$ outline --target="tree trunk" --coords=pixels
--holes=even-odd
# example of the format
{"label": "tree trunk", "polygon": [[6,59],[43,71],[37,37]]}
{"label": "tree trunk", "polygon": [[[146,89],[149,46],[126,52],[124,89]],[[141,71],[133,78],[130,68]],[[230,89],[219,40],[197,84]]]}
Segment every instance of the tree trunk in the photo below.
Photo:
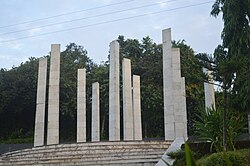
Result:
{"label": "tree trunk", "polygon": [[104,134],[105,124],[106,116],[105,113],[102,121],[101,130],[101,135],[104,136]]}
{"label": "tree trunk", "polygon": [[223,119],[223,150],[226,151],[227,151],[227,121],[226,123],[227,117],[228,108],[227,105],[227,89],[224,83],[224,104]]}
{"label": "tree trunk", "polygon": [[248,128],[249,138],[250,136],[250,113],[248,113]]}

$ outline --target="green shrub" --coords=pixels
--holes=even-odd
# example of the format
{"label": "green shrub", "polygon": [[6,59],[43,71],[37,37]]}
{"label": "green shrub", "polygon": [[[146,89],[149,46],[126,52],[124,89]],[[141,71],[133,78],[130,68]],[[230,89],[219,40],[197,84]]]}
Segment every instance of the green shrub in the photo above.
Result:
{"label": "green shrub", "polygon": [[198,161],[198,165],[205,166],[225,166],[230,165],[227,163],[231,163],[230,166],[232,163],[232,166],[243,166],[247,165],[246,155],[242,154],[239,150],[239,152],[235,152],[232,151],[228,152],[224,152],[226,153],[221,152],[219,153],[215,153],[209,156]]}
{"label": "green shrub", "polygon": [[[210,151],[215,150],[216,152],[220,152],[223,151],[223,110],[219,108],[217,109],[208,109],[207,111],[203,110],[199,116],[197,121],[195,121],[195,134],[198,138],[211,143]],[[227,120],[226,118],[227,126],[227,149],[230,150],[235,150],[234,146],[236,137],[241,133],[241,131],[244,127],[243,119],[242,115],[239,114],[235,112],[229,111],[227,114]]]}
{"label": "green shrub", "polygon": [[177,150],[178,151],[168,153],[167,155],[174,159],[175,159],[174,164],[172,165],[177,166],[181,166],[185,165],[186,161],[185,155],[185,151],[181,149]]}
{"label": "green shrub", "polygon": [[[173,164],[173,166],[185,166],[186,164],[186,153],[184,149],[180,149],[174,152],[171,152],[166,155],[170,156],[172,159],[176,159],[175,160]],[[189,150],[191,154],[195,159],[196,157],[196,159],[201,157],[201,154],[200,153]]]}
{"label": "green shrub", "polygon": [[167,155],[174,159],[180,159],[184,157],[185,155],[185,151],[181,149],[178,150],[173,152],[168,153]]}
{"label": "green shrub", "polygon": [[20,138],[10,139],[4,140],[0,140],[0,144],[14,144],[29,143],[33,143],[33,137],[29,138]]}

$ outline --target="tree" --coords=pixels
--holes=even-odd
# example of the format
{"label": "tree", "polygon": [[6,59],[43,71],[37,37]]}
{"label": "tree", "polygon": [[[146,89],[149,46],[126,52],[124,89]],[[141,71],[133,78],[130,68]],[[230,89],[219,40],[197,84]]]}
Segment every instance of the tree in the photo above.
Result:
{"label": "tree", "polygon": [[222,38],[223,42],[222,47],[229,49],[227,52],[228,64],[223,66],[228,69],[228,75],[233,75],[236,77],[232,77],[234,84],[232,88],[232,94],[235,100],[232,100],[235,108],[240,109],[250,114],[250,99],[249,95],[250,89],[250,83],[249,76],[250,70],[249,66],[250,62],[250,1],[248,0],[241,1],[237,0],[238,1],[232,0],[216,0],[212,8],[211,14],[216,17],[222,12],[222,16],[224,23],[224,27],[222,33]]}
{"label": "tree", "polygon": [[212,8],[211,14],[216,17],[217,17],[221,12],[223,16],[224,26],[222,33],[223,47],[228,49],[228,54],[233,63],[234,67],[234,72],[236,76],[235,81],[235,86],[233,87],[233,91],[234,97],[236,102],[234,103],[237,108],[241,109],[250,113],[250,99],[249,95],[250,89],[250,80],[248,79],[250,75],[250,70],[249,66],[250,62],[250,1],[248,0],[241,1],[227,0],[216,0]]}
{"label": "tree", "polygon": [[[77,70],[80,68],[86,68],[86,73],[87,81],[86,79],[87,87],[87,116],[90,116],[91,111],[90,106],[92,82],[92,70],[97,66],[93,62],[87,55],[87,51],[81,46],[75,44],[75,43],[71,43],[67,45],[65,51],[61,52],[60,77],[60,142],[71,142],[76,140],[76,111],[77,101],[76,97],[77,91]],[[88,138],[90,138],[90,131],[88,127]]]}
{"label": "tree", "polygon": [[154,43],[150,37],[144,37],[140,43],[137,39],[127,39],[125,40],[123,36],[119,36],[118,41],[120,44],[120,61],[123,57],[131,59],[132,74],[140,75],[141,79],[141,103],[142,109],[143,137],[147,138],[154,137],[161,137],[164,135],[163,126],[164,122],[163,115],[163,105],[162,66],[162,54],[161,45]]}
{"label": "tree", "polygon": [[14,67],[10,70],[2,69],[0,71],[0,104],[1,102],[0,111],[0,140],[4,140],[20,138],[27,138],[25,137],[33,138],[33,128],[35,111],[36,103],[36,91],[37,73],[38,59],[31,57],[29,60],[22,64],[18,67]]}
{"label": "tree", "polygon": [[219,82],[220,83],[215,85],[219,86],[222,89],[223,93],[223,141],[223,145],[225,152],[227,149],[227,121],[227,114],[229,109],[228,102],[228,96],[231,91],[231,87],[233,84],[233,80],[234,76],[230,58],[229,59],[228,53],[225,49],[225,48],[220,45],[215,49],[214,54],[212,58],[210,55],[206,54],[201,54],[197,55],[201,61],[204,67],[208,69],[213,72],[212,74],[215,81]]}

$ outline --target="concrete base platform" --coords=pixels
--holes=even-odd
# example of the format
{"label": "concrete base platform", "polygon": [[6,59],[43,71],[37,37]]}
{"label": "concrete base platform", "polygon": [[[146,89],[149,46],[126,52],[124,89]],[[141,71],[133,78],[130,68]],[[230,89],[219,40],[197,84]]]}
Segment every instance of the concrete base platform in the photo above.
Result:
{"label": "concrete base platform", "polygon": [[127,142],[102,142],[86,143],[64,144],[47,146],[37,147],[7,153],[0,155],[0,166],[13,165],[54,165],[119,165],[148,166],[155,165],[161,158],[161,157],[168,148],[172,142],[170,141],[129,141]]}

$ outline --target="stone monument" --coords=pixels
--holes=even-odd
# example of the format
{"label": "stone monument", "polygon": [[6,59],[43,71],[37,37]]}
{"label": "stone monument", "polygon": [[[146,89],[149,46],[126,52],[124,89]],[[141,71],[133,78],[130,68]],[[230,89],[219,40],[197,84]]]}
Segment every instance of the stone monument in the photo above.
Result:
{"label": "stone monument", "polygon": [[122,63],[122,67],[123,85],[123,134],[124,140],[133,140],[134,138],[134,118],[132,110],[132,95],[131,76],[131,63],[130,59],[124,58]]}
{"label": "stone monument", "polygon": [[132,95],[133,111],[133,120],[134,136],[133,140],[137,140],[138,141],[142,140],[142,130],[141,113],[141,106],[140,83],[140,76],[136,75],[133,75],[133,91]]}
{"label": "stone monument", "polygon": [[78,75],[77,92],[77,142],[86,142],[86,70],[85,68],[83,69],[78,69]]}
{"label": "stone monument", "polygon": [[110,44],[110,54],[109,81],[109,141],[120,141],[120,96],[119,87],[120,83],[119,78],[119,43],[116,41],[112,41]]}
{"label": "stone monument", "polygon": [[52,44],[51,47],[51,53],[50,66],[49,85],[48,107],[48,127],[47,132],[48,130],[47,137],[47,145],[58,144],[59,144],[59,90],[60,70],[60,44]]}
{"label": "stone monument", "polygon": [[[180,48],[172,48],[171,39],[171,29],[165,29],[162,33],[162,38],[163,42],[162,46],[163,52],[163,83],[164,105],[164,117],[165,139],[172,141],[178,138],[187,138],[187,121],[186,108],[185,85],[185,78],[181,76],[180,53]],[[132,77],[131,68],[131,63],[130,59],[124,58],[122,64],[123,105],[123,130],[124,140],[127,141],[142,140],[141,104],[140,89],[140,76],[134,75]],[[49,80],[48,105],[47,145],[59,144],[59,99],[60,53],[60,44],[52,44],[51,49],[50,71]],[[119,88],[120,84],[119,63],[119,43],[113,40],[110,44],[110,48],[109,87],[109,141],[120,141],[120,92]],[[47,62],[46,58],[40,60],[39,65],[39,69],[37,93],[37,106],[35,132],[34,146],[40,146],[44,145],[44,138],[46,91],[46,84]],[[77,142],[86,142],[86,73],[86,69],[78,69],[77,80]],[[91,142],[100,141],[100,115],[99,82],[92,83],[92,112],[91,135]]]}
{"label": "stone monument", "polygon": [[45,111],[46,95],[46,91],[47,65],[47,58],[42,58],[40,59],[39,60],[39,66],[38,77],[37,90],[36,109],[35,125],[34,138],[34,146],[43,146],[44,144],[45,118]]}
{"label": "stone monument", "polygon": [[92,121],[91,134],[92,132],[91,137],[91,141],[93,142],[100,141],[100,114],[99,97],[99,84],[100,83],[96,82],[92,84]]}
{"label": "stone monument", "polygon": [[203,72],[208,76],[208,83],[206,82],[204,82],[204,86],[205,100],[205,109],[210,109],[215,108],[215,98],[214,89],[212,75],[212,71],[207,70],[209,69],[203,68]]}
{"label": "stone monument", "polygon": [[179,137],[186,139],[187,137],[187,122],[186,111],[185,88],[185,78],[181,77],[180,68],[180,53],[179,49],[172,48],[171,33],[171,28],[163,30],[162,35],[163,45],[162,43],[163,55],[163,83],[164,105],[164,118],[165,136],[165,140],[174,140]]}

